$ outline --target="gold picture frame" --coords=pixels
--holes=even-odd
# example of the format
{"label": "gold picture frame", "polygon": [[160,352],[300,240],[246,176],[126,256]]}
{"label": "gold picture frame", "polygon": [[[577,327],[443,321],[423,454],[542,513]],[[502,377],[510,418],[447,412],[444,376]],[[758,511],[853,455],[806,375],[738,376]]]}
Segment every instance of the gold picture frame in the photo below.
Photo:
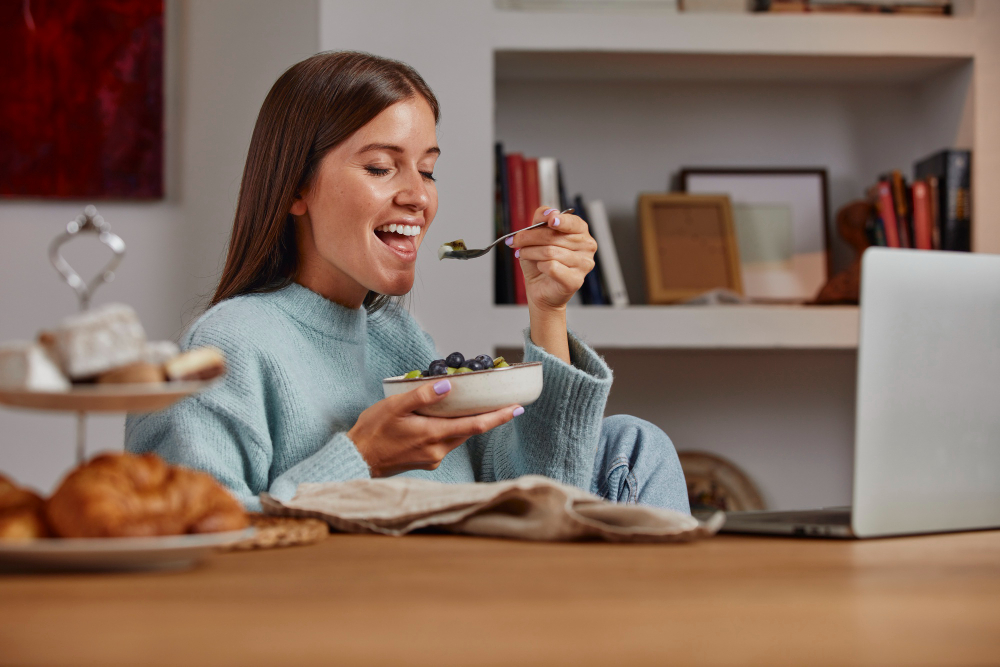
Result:
{"label": "gold picture frame", "polygon": [[733,223],[730,201],[726,195],[702,195],[647,193],[639,196],[638,208],[648,299],[649,304],[675,303],[714,289],[724,288],[743,295],[738,243]]}

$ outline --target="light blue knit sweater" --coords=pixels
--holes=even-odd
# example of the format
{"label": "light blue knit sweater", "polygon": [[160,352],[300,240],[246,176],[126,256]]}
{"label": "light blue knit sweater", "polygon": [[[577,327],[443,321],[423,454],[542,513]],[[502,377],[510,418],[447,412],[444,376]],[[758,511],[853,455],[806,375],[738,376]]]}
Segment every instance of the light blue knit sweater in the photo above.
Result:
{"label": "light blue knit sweater", "polygon": [[[168,461],[209,472],[232,490],[248,509],[259,510],[258,494],[265,491],[281,499],[291,499],[300,483],[336,481],[370,477],[369,467],[346,434],[362,411],[383,398],[381,379],[424,367],[437,357],[432,340],[405,310],[393,307],[369,317],[365,310],[342,307],[296,283],[277,292],[236,297],[212,307],[189,329],[182,342],[182,349],[213,344],[227,356],[228,372],[219,385],[157,413],[127,416],[125,450],[136,453],[154,451]],[[589,490],[603,414],[612,379],[610,368],[591,349],[570,335],[571,367],[533,344],[526,334],[525,361],[543,361],[544,387],[541,396],[513,421],[468,441],[450,453],[435,471],[409,471],[402,474],[445,482],[495,481],[538,473]]]}

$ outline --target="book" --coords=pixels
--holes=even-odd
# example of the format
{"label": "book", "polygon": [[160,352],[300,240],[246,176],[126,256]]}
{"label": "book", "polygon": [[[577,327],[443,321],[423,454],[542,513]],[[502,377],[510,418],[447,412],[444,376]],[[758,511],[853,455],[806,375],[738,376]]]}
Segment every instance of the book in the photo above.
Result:
{"label": "book", "polygon": [[[510,232],[509,184],[506,161],[502,143],[498,142],[495,146],[495,166],[496,174],[495,197],[495,239]],[[494,274],[494,303],[499,304],[512,304],[515,300],[513,285],[513,257],[511,252],[494,252],[495,269]]]}
{"label": "book", "polygon": [[[595,253],[595,266],[585,277],[579,292],[584,305],[607,305],[602,288],[599,269],[600,259]],[[590,226],[586,209],[581,195],[577,195],[574,199],[574,204],[575,214],[586,222]]]}
{"label": "book", "polygon": [[941,224],[939,206],[939,190],[937,177],[933,176],[929,176],[924,179],[928,185],[928,195],[930,207],[932,232],[932,245],[933,249],[938,250],[942,249],[941,243],[940,226]]}
{"label": "book", "polygon": [[971,251],[971,151],[964,150],[947,149],[938,152],[915,163],[914,170],[916,178],[936,177],[938,193],[937,200],[939,218],[939,229],[941,249],[957,251]]}
{"label": "book", "polygon": [[592,234],[597,242],[601,259],[600,268],[608,300],[612,306],[620,307],[629,306],[629,300],[615,244],[606,210],[601,200],[593,200],[586,203],[588,222]]}
{"label": "book", "polygon": [[[525,220],[525,196],[524,159],[521,153],[511,153],[506,155],[506,159],[509,187],[508,205],[510,213],[511,232],[519,231],[528,225]],[[512,252],[508,249],[502,251],[511,253],[512,261],[512,280],[514,291],[514,303],[526,303],[526,297],[524,277],[517,260],[513,258]],[[523,302],[518,299],[523,298]]]}
{"label": "book", "polygon": [[929,250],[933,249],[931,214],[927,182],[918,180],[913,183],[912,189],[913,209],[914,248]]}
{"label": "book", "polygon": [[886,180],[880,180],[877,187],[878,198],[876,203],[879,216],[885,236],[887,246],[896,248],[900,247],[899,229],[896,218],[895,211],[895,206],[890,185]]}
{"label": "book", "polygon": [[[523,227],[512,229],[512,231],[517,231],[533,224],[535,212],[540,205],[540,197],[537,159],[524,157],[523,161],[524,167],[523,175],[524,181],[524,203],[525,209],[522,217]],[[520,276],[520,283],[515,282],[516,294],[516,303],[520,305],[528,305],[523,274],[518,260],[515,260],[515,276]]]}
{"label": "book", "polygon": [[553,157],[541,157],[537,159],[538,169],[539,191],[539,205],[562,210],[567,207],[562,205],[559,188],[559,170],[558,161]]}
{"label": "book", "polygon": [[907,248],[914,247],[909,203],[910,199],[906,183],[900,171],[895,170],[887,177],[891,184],[899,238],[900,247]]}

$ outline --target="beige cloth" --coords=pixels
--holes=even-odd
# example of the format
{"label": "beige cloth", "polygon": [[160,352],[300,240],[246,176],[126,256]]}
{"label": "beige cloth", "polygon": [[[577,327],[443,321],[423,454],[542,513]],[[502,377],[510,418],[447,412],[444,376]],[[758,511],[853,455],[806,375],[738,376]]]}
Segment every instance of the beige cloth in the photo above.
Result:
{"label": "beige cloth", "polygon": [[310,516],[324,519],[336,530],[355,533],[378,533],[397,536],[428,527],[455,533],[544,541],[598,539],[614,542],[663,542],[688,541],[714,535],[724,523],[721,511],[703,523],[688,515],[676,511],[632,504],[616,504],[542,476],[531,475],[503,482],[450,484],[403,477],[335,483],[306,483],[299,485],[294,499],[284,503],[265,493],[261,497],[264,512],[271,515]]}

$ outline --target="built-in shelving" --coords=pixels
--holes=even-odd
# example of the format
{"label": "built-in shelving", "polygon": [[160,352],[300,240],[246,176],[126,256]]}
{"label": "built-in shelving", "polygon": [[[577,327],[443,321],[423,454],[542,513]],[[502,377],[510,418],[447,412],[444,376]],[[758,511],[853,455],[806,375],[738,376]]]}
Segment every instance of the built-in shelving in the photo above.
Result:
{"label": "built-in shelving", "polygon": [[[858,308],[849,306],[721,305],[717,306],[633,306],[622,308],[593,306],[571,307],[568,312],[569,326],[594,347],[631,349],[856,349],[858,337]],[[524,309],[516,306],[497,306],[491,315],[491,331],[498,347],[513,347],[521,344],[526,316]]]}

